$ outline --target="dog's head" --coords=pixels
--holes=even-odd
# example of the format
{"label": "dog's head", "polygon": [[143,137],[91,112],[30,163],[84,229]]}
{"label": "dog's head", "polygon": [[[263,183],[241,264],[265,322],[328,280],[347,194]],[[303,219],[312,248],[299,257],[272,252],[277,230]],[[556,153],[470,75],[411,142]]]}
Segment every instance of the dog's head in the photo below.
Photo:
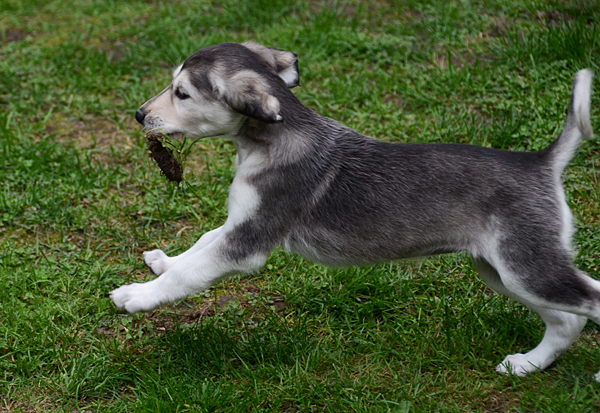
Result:
{"label": "dog's head", "polygon": [[188,57],[182,65],[175,69],[172,82],[167,88],[140,107],[136,114],[136,119],[144,126],[144,130],[159,130],[168,135],[178,137],[184,134],[193,138],[232,134],[238,130],[245,117],[250,117],[266,123],[276,123],[284,120],[281,114],[277,90],[291,88],[299,85],[299,76],[297,62],[297,55],[291,52],[269,48],[253,42],[246,42],[242,44],[224,43],[202,49]]}

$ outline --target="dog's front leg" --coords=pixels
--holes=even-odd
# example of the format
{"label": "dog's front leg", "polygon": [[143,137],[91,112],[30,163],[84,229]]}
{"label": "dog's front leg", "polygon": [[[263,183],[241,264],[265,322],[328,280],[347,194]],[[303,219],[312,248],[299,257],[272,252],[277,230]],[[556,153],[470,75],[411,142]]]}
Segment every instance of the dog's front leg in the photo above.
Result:
{"label": "dog's front leg", "polygon": [[169,257],[160,249],[149,251],[143,253],[144,257],[143,259],[145,264],[155,275],[159,276],[168,270],[175,263],[195,253],[213,242],[221,232],[222,226],[206,233],[189,249],[180,255],[173,257]]}
{"label": "dog's front leg", "polygon": [[123,286],[110,293],[112,300],[117,307],[125,310],[130,313],[153,310],[159,306],[173,302],[205,289],[226,276],[238,273],[246,273],[254,271],[263,266],[269,253],[254,253],[238,259],[229,258],[227,241],[227,237],[221,236],[202,248],[185,256],[170,266],[168,270],[154,280],[144,283],[137,283]]}

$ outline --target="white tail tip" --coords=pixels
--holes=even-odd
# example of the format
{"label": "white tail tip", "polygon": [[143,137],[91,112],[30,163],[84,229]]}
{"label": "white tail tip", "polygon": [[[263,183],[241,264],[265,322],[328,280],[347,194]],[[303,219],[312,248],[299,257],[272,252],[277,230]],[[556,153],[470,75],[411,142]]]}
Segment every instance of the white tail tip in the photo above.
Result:
{"label": "white tail tip", "polygon": [[576,73],[574,81],[574,84],[572,96],[571,109],[575,115],[577,126],[583,137],[590,139],[593,137],[593,130],[591,125],[590,116],[591,94],[591,86],[593,74],[590,69],[583,69]]}

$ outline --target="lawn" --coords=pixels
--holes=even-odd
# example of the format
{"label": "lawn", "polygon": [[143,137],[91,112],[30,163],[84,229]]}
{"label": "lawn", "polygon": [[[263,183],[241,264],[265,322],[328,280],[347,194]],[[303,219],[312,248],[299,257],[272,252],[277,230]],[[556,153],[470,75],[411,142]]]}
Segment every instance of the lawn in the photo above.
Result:
{"label": "lawn", "polygon": [[[584,67],[600,72],[600,8],[597,1],[487,0],[480,2],[436,0],[378,1],[225,0],[221,1],[3,0],[0,4],[0,336],[0,412],[588,412],[600,410],[600,385],[591,378],[600,367],[599,327],[590,322],[576,343],[546,371],[523,378],[498,375],[493,368],[508,354],[530,350],[543,337],[543,322],[526,308],[488,290],[475,274],[468,256],[459,254],[357,268],[334,269],[320,266],[278,249],[272,253],[265,268],[252,276],[234,277],[182,302],[147,313],[131,315],[116,310],[107,293],[122,284],[153,278],[140,259],[143,251],[160,248],[172,255],[184,251],[202,234],[222,224],[226,218],[227,190],[233,176],[235,147],[223,139],[177,142],[185,158],[185,183],[169,183],[148,156],[134,113],[139,106],[167,86],[173,69],[192,52],[218,42],[251,40],[299,54],[300,84],[293,92],[311,108],[367,135],[388,141],[467,143],[509,150],[541,150],[562,130],[574,72]],[[577,266],[598,279],[600,272],[600,138],[584,142],[564,175],[567,198],[576,218]],[[593,97],[592,124],[600,131],[598,100]]]}

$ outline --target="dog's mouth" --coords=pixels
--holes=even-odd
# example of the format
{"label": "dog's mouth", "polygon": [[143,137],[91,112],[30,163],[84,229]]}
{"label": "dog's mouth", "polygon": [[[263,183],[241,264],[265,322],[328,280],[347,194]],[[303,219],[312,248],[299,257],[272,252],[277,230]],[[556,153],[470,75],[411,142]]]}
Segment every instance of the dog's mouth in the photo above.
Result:
{"label": "dog's mouth", "polygon": [[159,135],[164,136],[170,139],[177,140],[183,139],[186,135],[185,133],[181,132],[166,132],[160,128],[143,128],[143,131],[145,135]]}
{"label": "dog's mouth", "polygon": [[186,136],[185,133],[181,132],[171,132],[173,133],[168,133],[165,135],[172,139],[177,140],[183,139]]}

